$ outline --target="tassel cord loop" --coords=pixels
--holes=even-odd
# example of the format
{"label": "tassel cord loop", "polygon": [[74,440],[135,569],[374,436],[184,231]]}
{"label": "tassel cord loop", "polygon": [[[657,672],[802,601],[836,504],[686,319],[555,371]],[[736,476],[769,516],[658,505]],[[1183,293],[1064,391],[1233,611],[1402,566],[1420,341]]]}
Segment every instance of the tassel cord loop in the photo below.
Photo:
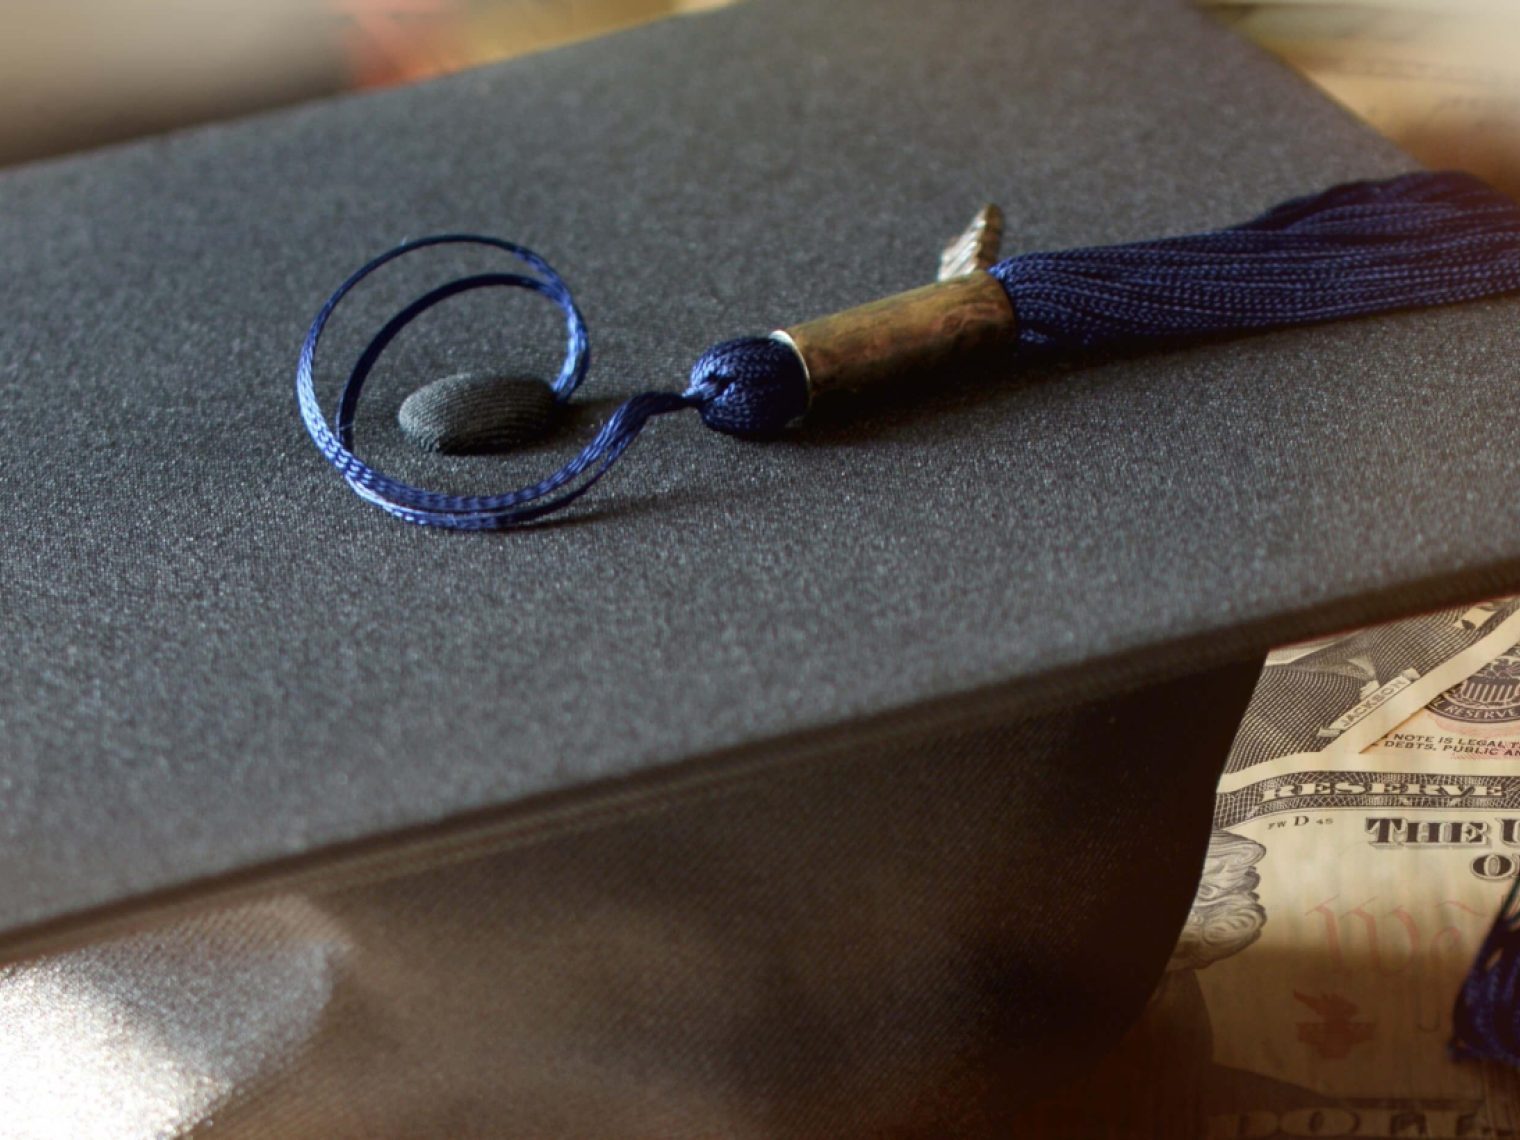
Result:
{"label": "tassel cord loop", "polygon": [[[593,440],[575,457],[543,481],[503,494],[484,496],[448,494],[408,485],[365,464],[352,450],[355,415],[364,384],[381,355],[403,328],[434,306],[462,293],[489,287],[522,287],[553,300],[565,312],[567,328],[566,358],[552,387],[557,402],[565,403],[587,373],[590,345],[583,318],[563,280],[539,255],[513,243],[479,235],[445,234],[404,243],[371,260],[354,273],[328,298],[312,323],[301,348],[296,371],[296,391],[303,421],[316,446],[361,498],[408,522],[466,530],[496,529],[528,522],[560,509],[586,492],[617,461],[650,418],[696,405],[685,395],[655,392],[634,397],[615,411]],[[501,273],[484,274],[455,279],[417,298],[390,319],[365,347],[346,380],[330,429],[316,399],[313,375],[317,346],[334,309],[362,279],[396,258],[423,248],[449,244],[481,244],[511,253],[541,276]]]}

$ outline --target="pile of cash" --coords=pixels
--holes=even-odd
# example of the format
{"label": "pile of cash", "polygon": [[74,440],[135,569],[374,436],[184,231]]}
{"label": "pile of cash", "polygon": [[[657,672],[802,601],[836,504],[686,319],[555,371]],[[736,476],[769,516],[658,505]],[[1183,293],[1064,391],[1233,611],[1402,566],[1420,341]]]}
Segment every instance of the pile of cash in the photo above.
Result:
{"label": "pile of cash", "polygon": [[1520,870],[1520,603],[1508,600],[1471,609],[1447,611],[1276,652],[1269,657],[1219,784],[1209,857],[1189,920],[1152,1014],[1186,990],[1207,1018],[1215,1080],[1200,1101],[1212,1135],[1480,1136],[1517,1134],[1511,1098],[1480,1065],[1455,1062],[1448,1054],[1453,1001],[1502,900]]}
{"label": "pile of cash", "polygon": [[1035,1113],[1040,1135],[1205,1137],[1211,1140],[1281,1137],[1520,1137],[1517,1075],[1502,1067],[1451,1058],[1452,1005],[1494,916],[1520,870],[1520,599],[1506,599],[1468,608],[1457,608],[1279,650],[1269,656],[1219,782],[1212,835],[1197,894],[1165,976],[1127,1040],[1080,1089],[1069,1090]]}

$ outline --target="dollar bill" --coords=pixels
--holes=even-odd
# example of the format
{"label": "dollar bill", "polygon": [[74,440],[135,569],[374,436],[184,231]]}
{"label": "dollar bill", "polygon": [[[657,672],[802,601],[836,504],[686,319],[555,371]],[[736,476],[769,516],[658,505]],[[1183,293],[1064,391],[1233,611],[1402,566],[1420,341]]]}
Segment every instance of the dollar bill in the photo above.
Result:
{"label": "dollar bill", "polygon": [[1037,1126],[1072,1136],[1252,1138],[1289,1137],[1520,1137],[1514,1075],[1448,1056],[1453,1000],[1506,891],[1520,870],[1520,601],[1506,600],[1427,615],[1277,651],[1269,657],[1218,786],[1214,827],[1197,895],[1162,982],[1129,1038],[1082,1089],[1070,1091]]}
{"label": "dollar bill", "polygon": [[1518,1134],[1512,1098],[1478,1065],[1456,1062],[1448,1054],[1453,1000],[1506,890],[1520,866],[1520,617],[1512,600],[1460,612],[1446,611],[1275,653],[1269,658],[1221,781],[1208,862],[1162,992],[1195,987],[1209,1022],[1211,1072],[1198,1102],[1206,1136],[1219,1138],[1288,1135],[1473,1137]]}
{"label": "dollar bill", "polygon": [[1364,753],[1404,720],[1520,641],[1520,601],[1506,599],[1470,607],[1450,609],[1276,651],[1269,655],[1220,779],[1221,794],[1257,785],[1270,778],[1301,770],[1359,770],[1368,765]]}

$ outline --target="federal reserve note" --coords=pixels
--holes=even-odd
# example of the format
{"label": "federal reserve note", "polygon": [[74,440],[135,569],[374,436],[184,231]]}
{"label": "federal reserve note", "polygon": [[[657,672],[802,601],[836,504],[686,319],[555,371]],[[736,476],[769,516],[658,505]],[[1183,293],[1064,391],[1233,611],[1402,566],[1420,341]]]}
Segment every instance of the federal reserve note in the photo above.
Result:
{"label": "federal reserve note", "polygon": [[[1219,789],[1209,861],[1161,995],[1196,986],[1208,1018],[1214,1079],[1199,1104],[1206,1136],[1221,1138],[1284,1135],[1520,1136],[1512,1097],[1478,1066],[1453,1062],[1447,1052],[1452,1001],[1507,888],[1520,869],[1520,672],[1515,603],[1511,600],[1458,613],[1447,611],[1276,653],[1269,659]],[[1351,692],[1326,680],[1362,674],[1360,701],[1337,713]],[[1277,754],[1306,740],[1311,728],[1325,746]]]}
{"label": "federal reserve note", "polygon": [[[1163,991],[1196,985],[1209,1018],[1215,1081],[1199,1106],[1210,1137],[1295,1135],[1452,1136],[1520,1135],[1513,1098],[1477,1065],[1456,1063],[1447,1055],[1452,1001],[1507,888],[1520,868],[1520,663],[1514,600],[1457,613],[1449,611],[1276,652],[1269,658],[1221,782],[1208,864]],[[1360,701],[1336,714],[1351,693],[1325,680],[1363,673]],[[1311,727],[1325,746],[1282,753],[1306,740]]]}
{"label": "federal reserve note", "polygon": [[1508,886],[1520,872],[1520,605],[1510,599],[1441,612],[1274,652],[1268,659],[1220,783],[1211,840],[1196,898],[1162,982],[1127,1041],[1083,1089],[1069,1091],[1033,1123],[1040,1134],[1118,1137],[1511,1137],[1520,1138],[1514,1076],[1448,1057],[1452,1002]]}
{"label": "federal reserve note", "polygon": [[1520,600],[1510,598],[1470,607],[1454,608],[1275,651],[1269,655],[1220,779],[1221,794],[1256,785],[1273,776],[1304,770],[1360,769],[1366,762],[1362,753],[1420,708],[1520,642]]}

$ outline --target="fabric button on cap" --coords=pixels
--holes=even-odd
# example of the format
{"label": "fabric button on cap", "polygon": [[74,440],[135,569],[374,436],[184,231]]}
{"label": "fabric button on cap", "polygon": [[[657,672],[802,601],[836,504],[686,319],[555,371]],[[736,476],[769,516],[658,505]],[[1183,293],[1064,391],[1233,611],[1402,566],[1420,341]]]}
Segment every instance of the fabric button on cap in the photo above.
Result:
{"label": "fabric button on cap", "polygon": [[402,435],[417,448],[430,452],[452,454],[485,453],[509,450],[539,440],[549,431],[557,404],[551,387],[537,378],[476,373],[462,373],[439,379],[415,391],[403,401],[397,416]]}

